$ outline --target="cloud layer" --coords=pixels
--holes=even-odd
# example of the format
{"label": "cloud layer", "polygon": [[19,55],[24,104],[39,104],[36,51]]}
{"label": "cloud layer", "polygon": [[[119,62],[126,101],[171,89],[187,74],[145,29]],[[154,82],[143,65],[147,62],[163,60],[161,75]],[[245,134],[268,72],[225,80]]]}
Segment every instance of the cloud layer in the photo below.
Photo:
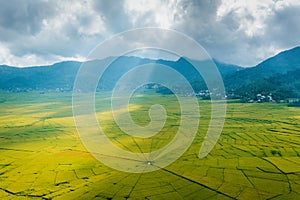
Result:
{"label": "cloud layer", "polygon": [[211,56],[221,61],[246,66],[252,66],[282,50],[296,46],[300,44],[300,2],[296,0],[267,0],[263,1],[255,0],[251,1],[241,0],[149,0],[128,0],[112,1],[108,0],[92,1],[72,1],[68,0],[56,1],[13,0],[13,1],[0,1],[0,64],[4,64],[20,66],[39,65],[47,64],[63,60],[83,60],[96,45],[115,34],[132,28],[159,27],[173,29],[184,33],[193,38],[203,46]]}

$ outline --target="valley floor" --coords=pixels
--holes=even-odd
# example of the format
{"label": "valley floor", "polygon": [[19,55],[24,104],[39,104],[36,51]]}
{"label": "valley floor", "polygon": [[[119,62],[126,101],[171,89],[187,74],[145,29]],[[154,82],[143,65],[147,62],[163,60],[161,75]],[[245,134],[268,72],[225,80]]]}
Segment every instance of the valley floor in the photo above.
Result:
{"label": "valley floor", "polygon": [[[1,95],[0,112],[0,199],[7,199],[118,199],[300,199],[300,109],[295,107],[289,107],[284,104],[267,103],[257,104],[246,104],[231,102],[227,103],[227,113],[225,125],[217,144],[207,157],[200,160],[197,156],[210,119],[209,110],[209,102],[199,100],[201,115],[199,131],[192,145],[182,157],[167,167],[154,172],[139,174],[125,173],[109,168],[94,158],[85,148],[81,142],[77,133],[72,114],[71,94],[65,93],[42,94],[34,93],[19,93],[13,94],[5,93]],[[104,124],[115,144],[133,151],[150,151],[153,147],[158,148],[166,144],[169,138],[164,133],[172,132],[176,123],[177,104],[171,96],[157,96],[156,99],[162,99],[162,104],[168,104],[171,120],[167,122],[160,135],[151,142],[151,148],[146,144],[141,148],[119,134],[119,130],[108,115]],[[138,112],[145,112],[151,102],[145,97],[139,97],[144,99],[132,103],[145,102],[145,106],[139,106],[132,114],[133,119],[142,124],[139,120],[147,120],[147,115],[142,115]],[[96,108],[98,116],[104,113],[109,103],[106,98],[98,97],[96,103]],[[137,140],[138,144],[147,141]]]}

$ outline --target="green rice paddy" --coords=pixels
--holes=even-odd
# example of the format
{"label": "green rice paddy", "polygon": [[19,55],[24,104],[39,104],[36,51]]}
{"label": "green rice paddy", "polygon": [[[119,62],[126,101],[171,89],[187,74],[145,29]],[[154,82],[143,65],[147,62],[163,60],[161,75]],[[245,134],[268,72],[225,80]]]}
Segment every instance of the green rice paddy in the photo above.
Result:
{"label": "green rice paddy", "polygon": [[[48,94],[30,93],[6,93],[2,92],[0,101],[0,199],[176,199],[300,199],[300,109],[295,107],[289,107],[284,104],[268,103],[256,104],[245,104],[232,101],[228,102],[225,126],[217,144],[207,157],[200,160],[197,156],[207,129],[210,116],[210,106],[209,101],[199,100],[200,110],[200,124],[198,134],[190,148],[177,161],[165,168],[154,172],[138,174],[122,172],[109,168],[94,158],[85,148],[81,142],[77,133],[72,113],[72,101],[70,93],[52,93]],[[97,115],[102,124],[106,134],[114,143],[125,150],[136,152],[150,152],[167,144],[173,137],[179,125],[180,113],[180,108],[174,96],[164,96],[156,94],[136,95],[131,102],[131,116],[136,123],[143,126],[149,124],[148,108],[155,102],[165,106],[168,113],[167,121],[163,129],[155,136],[151,138],[133,138],[123,133],[114,122],[109,108],[110,104],[109,98],[104,95],[97,95],[96,105]]]}

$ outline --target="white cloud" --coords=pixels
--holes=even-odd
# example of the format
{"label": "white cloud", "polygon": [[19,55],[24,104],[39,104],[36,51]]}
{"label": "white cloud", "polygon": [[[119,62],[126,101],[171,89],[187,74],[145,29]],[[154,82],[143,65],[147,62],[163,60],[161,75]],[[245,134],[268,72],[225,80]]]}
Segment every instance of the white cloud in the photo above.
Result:
{"label": "white cloud", "polygon": [[[47,64],[64,60],[80,60],[87,55],[92,48],[110,34],[106,29],[100,15],[99,16],[93,8],[92,2],[89,1],[84,3],[71,1],[64,1],[62,2],[56,2],[55,6],[55,15],[45,16],[41,21],[39,25],[39,31],[34,34],[16,34],[17,30],[13,33],[17,35],[11,40],[5,41],[6,45],[1,47],[7,49],[6,58],[2,57],[3,63],[19,66],[36,65]],[[10,30],[4,30],[7,32],[13,32]]]}
{"label": "white cloud", "polygon": [[251,1],[241,0],[233,0],[211,1],[207,0],[201,1],[184,1],[180,2],[182,9],[180,11],[181,19],[180,23],[174,24],[176,29],[194,37],[199,43],[205,47],[212,56],[222,61],[230,63],[239,64],[245,66],[252,66],[265,59],[284,49],[291,48],[300,44],[299,38],[300,28],[299,24],[300,18],[300,12],[299,1],[289,0],[287,2],[267,0],[263,1],[255,0]]}
{"label": "white cloud", "polygon": [[[0,62],[21,66],[49,63],[66,59],[83,59],[96,45],[115,34],[132,28],[155,27],[170,28],[184,33],[194,38],[214,57],[222,61],[249,66],[256,64],[266,58],[280,51],[300,44],[300,28],[299,24],[300,18],[300,0],[266,0],[262,1],[256,0],[251,1],[241,0],[155,0],[149,1],[123,0],[117,1],[103,0],[99,1],[95,0],[77,1],[66,0],[60,1],[50,1],[42,0],[38,2],[32,0],[12,2],[12,1],[0,1]],[[179,40],[177,45],[181,45]]]}
{"label": "white cloud", "polygon": [[298,0],[277,0],[279,1],[275,1],[275,7],[276,11],[284,9],[287,7],[300,6],[300,1]]}
{"label": "white cloud", "polygon": [[72,57],[68,57],[57,55],[45,55],[27,54],[19,55],[21,56],[16,56],[10,52],[9,48],[8,48],[3,44],[0,43],[0,63],[6,64],[6,65],[18,67],[31,66],[35,66],[50,65],[56,62],[64,61],[68,60],[69,61],[85,61],[85,57],[83,57],[80,55],[75,55]]}
{"label": "white cloud", "polygon": [[164,1],[158,0],[154,0],[150,1],[144,0],[137,1],[133,0],[126,0],[125,3],[125,7],[126,11],[130,17],[134,26],[152,26],[164,28],[171,28],[174,24],[174,17],[176,10],[177,1],[175,0]]}
{"label": "white cloud", "polygon": [[251,0],[253,1],[237,0],[223,0],[217,11],[217,21],[222,21],[223,18],[231,14],[235,19],[238,24],[237,31],[244,31],[247,36],[252,37],[258,35],[263,35],[265,30],[266,26],[265,22],[267,18],[271,16],[273,13],[274,2],[271,0],[259,1]]}

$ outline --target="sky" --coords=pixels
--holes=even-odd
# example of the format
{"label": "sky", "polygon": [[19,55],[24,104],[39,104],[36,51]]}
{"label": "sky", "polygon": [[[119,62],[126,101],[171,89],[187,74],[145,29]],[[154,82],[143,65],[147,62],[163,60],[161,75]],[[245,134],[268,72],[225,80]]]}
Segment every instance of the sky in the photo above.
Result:
{"label": "sky", "polygon": [[82,1],[60,0],[11,0],[9,1],[0,1],[0,64],[23,67],[44,65],[67,60],[73,60],[84,61],[89,54],[98,44],[120,32],[136,28],[157,27],[175,30],[183,33],[191,37],[204,47],[211,57],[223,62],[240,65],[246,67],[255,65],[267,58],[287,49],[300,45],[300,0],[294,0],[163,0],[90,0]]}

